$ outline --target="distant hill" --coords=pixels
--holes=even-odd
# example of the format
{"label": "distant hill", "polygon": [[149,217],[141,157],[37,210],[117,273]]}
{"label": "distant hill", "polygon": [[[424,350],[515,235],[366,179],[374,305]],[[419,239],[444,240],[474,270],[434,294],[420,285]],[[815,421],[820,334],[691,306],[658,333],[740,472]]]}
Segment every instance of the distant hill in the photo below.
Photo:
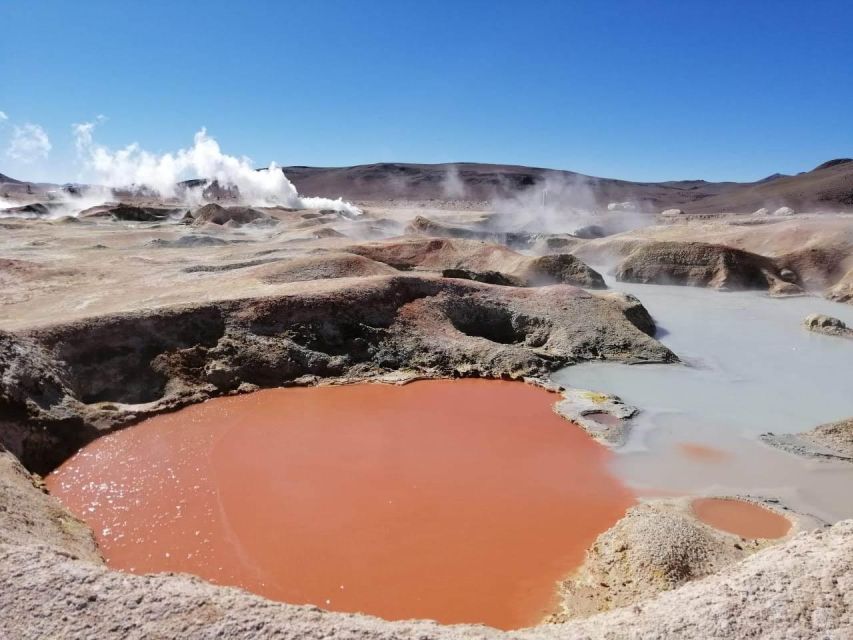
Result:
{"label": "distant hill", "polygon": [[554,185],[556,189],[574,187],[603,208],[610,202],[635,201],[646,210],[655,211],[674,207],[697,213],[728,211],[750,212],[762,207],[791,206],[795,208],[817,207],[828,209],[853,208],[853,161],[845,158],[824,163],[813,170],[794,176],[775,174],[754,183],[716,182],[697,180],[658,182],[635,182],[589,176],[573,172],[521,166],[468,163],[436,164],[382,163],[344,167],[316,167],[294,166],[283,169],[302,195],[340,196],[352,200],[409,199],[438,199],[490,200],[510,196],[529,189]]}
{"label": "distant hill", "polygon": [[[558,203],[563,197],[576,197],[585,205],[605,208],[609,203],[630,201],[639,204],[642,211],[653,213],[669,208],[680,208],[690,213],[751,212],[762,207],[772,208],[788,206],[797,209],[853,210],[853,159],[842,158],[824,162],[813,170],[794,175],[773,174],[759,181],[746,183],[693,180],[658,182],[635,182],[584,175],[576,172],[524,166],[472,163],[433,164],[381,163],[343,167],[319,167],[293,166],[282,169],[302,195],[337,197],[358,201],[391,199],[492,201],[526,194],[552,198]],[[60,187],[56,185],[25,182],[0,174],[0,183],[6,193],[21,195],[29,185],[36,195]],[[205,181],[195,180],[184,183],[191,186]]]}
{"label": "distant hill", "polygon": [[22,181],[14,179],[5,175],[0,172],[0,184],[22,184]]}

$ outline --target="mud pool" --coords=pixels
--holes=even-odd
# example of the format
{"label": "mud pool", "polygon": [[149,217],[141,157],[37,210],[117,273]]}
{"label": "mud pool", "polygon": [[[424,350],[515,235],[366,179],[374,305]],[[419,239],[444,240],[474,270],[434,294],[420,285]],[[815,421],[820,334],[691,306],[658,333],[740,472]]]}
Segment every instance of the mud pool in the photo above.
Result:
{"label": "mud pool", "polygon": [[560,370],[552,376],[560,384],[615,394],[643,411],[634,419],[631,437],[614,461],[613,470],[641,494],[660,492],[719,495],[747,495],[780,499],[791,507],[832,522],[853,516],[853,466],[844,463],[802,459],[763,444],[757,437],[763,432],[794,433],[853,415],[853,341],[812,333],[803,328],[802,319],[810,313],[823,313],[853,324],[853,307],[814,297],[776,299],[754,292],[722,292],[700,288],[617,283],[608,278],[608,286],[638,296],[659,325],[658,338],[678,354],[685,364],[630,366],[607,363],[588,363]]}
{"label": "mud pool", "polygon": [[445,623],[480,622],[507,629],[536,624],[555,607],[556,582],[578,566],[595,537],[614,524],[634,501],[634,496],[608,469],[614,454],[552,411],[557,395],[531,385],[498,381],[419,381],[405,386],[367,384],[338,387],[276,389],[208,401],[101,438],[80,451],[47,479],[49,490],[93,527],[101,550],[112,567],[139,572],[183,571],[290,603],[308,603],[339,611],[361,611],[389,619],[432,618]]}
{"label": "mud pool", "polygon": [[792,525],[786,518],[763,507],[746,501],[714,498],[701,498],[693,501],[692,510],[698,519],[720,530],[751,539],[774,539],[784,537],[789,531]]}

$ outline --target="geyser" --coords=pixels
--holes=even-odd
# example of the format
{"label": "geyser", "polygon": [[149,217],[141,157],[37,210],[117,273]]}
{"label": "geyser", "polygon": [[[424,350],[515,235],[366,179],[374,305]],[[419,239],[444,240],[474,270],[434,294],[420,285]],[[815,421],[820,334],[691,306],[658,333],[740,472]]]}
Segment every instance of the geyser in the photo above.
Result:
{"label": "geyser", "polygon": [[535,624],[551,611],[556,601],[556,582],[580,565],[587,547],[626,512],[634,496],[606,470],[612,454],[551,410],[556,396],[542,389],[520,383],[478,380],[416,382],[405,386],[366,384],[338,387],[277,389],[208,401],[101,438],[79,452],[47,479],[50,490],[92,526],[109,565],[133,572],[187,571],[218,583],[236,585],[274,599],[343,611],[362,611],[390,619],[433,618],[445,623],[480,622],[509,629]]}
{"label": "geyser", "polygon": [[301,197],[294,186],[275,162],[271,162],[265,169],[256,170],[249,158],[224,154],[216,140],[203,128],[195,134],[193,146],[173,153],[156,154],[145,151],[136,142],[116,151],[96,143],[93,136],[96,122],[75,124],[73,128],[78,154],[83,162],[89,179],[98,185],[112,189],[127,189],[139,193],[156,195],[160,198],[178,198],[200,205],[205,199],[204,184],[190,188],[178,184],[183,180],[201,178],[216,182],[221,188],[238,194],[240,203],[251,206],[282,206],[294,208],[309,208],[332,209],[352,215],[361,215],[359,208],[339,198]]}

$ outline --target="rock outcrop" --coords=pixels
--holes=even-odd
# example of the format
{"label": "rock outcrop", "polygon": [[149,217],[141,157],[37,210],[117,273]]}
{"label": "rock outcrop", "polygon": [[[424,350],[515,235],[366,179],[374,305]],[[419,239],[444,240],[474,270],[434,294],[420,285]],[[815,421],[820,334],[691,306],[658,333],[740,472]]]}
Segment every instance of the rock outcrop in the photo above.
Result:
{"label": "rock outcrop", "polygon": [[527,286],[540,286],[561,283],[571,284],[585,288],[598,289],[605,289],[606,285],[602,276],[579,259],[570,254],[552,254],[533,259],[520,269],[518,276],[524,281]]}
{"label": "rock outcrop", "polygon": [[820,314],[811,314],[804,319],[803,323],[804,327],[810,331],[823,334],[849,338],[853,338],[853,329],[849,328],[844,322],[837,318],[832,317]]}
{"label": "rock outcrop", "polygon": [[430,239],[415,238],[361,244],[348,247],[347,251],[387,264],[401,270],[416,269],[443,272],[447,270],[460,270],[473,273],[493,273],[492,280],[502,279],[505,283],[531,287],[555,284],[568,284],[588,288],[606,288],[602,276],[579,259],[569,254],[556,254],[537,257],[526,256],[503,246],[470,240],[438,238]]}
{"label": "rock outcrop", "polygon": [[200,226],[206,224],[224,225],[230,223],[234,225],[241,225],[256,221],[269,219],[272,222],[271,218],[265,214],[253,208],[241,206],[232,206],[224,207],[214,203],[203,206],[193,212],[193,226]]}
{"label": "rock outcrop", "polygon": [[801,294],[802,290],[797,284],[785,280],[773,260],[756,254],[725,246],[695,242],[647,242],[639,245],[617,266],[616,276],[618,280],[629,282],[697,286],[731,290],[760,289],[779,295]]}
{"label": "rock outcrop", "polygon": [[613,298],[593,295],[571,286],[508,288],[437,277],[383,276],[284,296],[221,301],[95,318],[16,334],[0,331],[0,414],[10,418],[0,431],[0,440],[32,470],[46,472],[103,431],[149,415],[239,389],[311,383],[319,378],[341,381],[361,380],[399,372],[423,376],[467,376],[508,377],[539,376],[558,367],[583,360],[606,359],[636,362],[663,362],[677,360],[669,350],[645,333],[649,328]]}
{"label": "rock outcrop", "polygon": [[809,458],[828,460],[838,460],[853,463],[853,418],[824,424],[804,433],[794,434],[777,434],[770,432],[761,435],[761,439],[766,443],[793,454]]}

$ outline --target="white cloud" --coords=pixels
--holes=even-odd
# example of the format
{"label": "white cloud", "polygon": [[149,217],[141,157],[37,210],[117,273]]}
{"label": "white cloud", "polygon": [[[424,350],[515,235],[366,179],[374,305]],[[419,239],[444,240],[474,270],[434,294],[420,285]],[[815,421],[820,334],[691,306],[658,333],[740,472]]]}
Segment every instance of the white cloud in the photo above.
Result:
{"label": "white cloud", "polygon": [[2,122],[8,120],[8,116],[7,115],[4,111],[0,111],[0,122]]}
{"label": "white cloud", "polygon": [[6,152],[10,158],[27,163],[46,158],[52,148],[48,135],[42,127],[35,124],[27,123],[21,126],[15,126],[9,146]]}

